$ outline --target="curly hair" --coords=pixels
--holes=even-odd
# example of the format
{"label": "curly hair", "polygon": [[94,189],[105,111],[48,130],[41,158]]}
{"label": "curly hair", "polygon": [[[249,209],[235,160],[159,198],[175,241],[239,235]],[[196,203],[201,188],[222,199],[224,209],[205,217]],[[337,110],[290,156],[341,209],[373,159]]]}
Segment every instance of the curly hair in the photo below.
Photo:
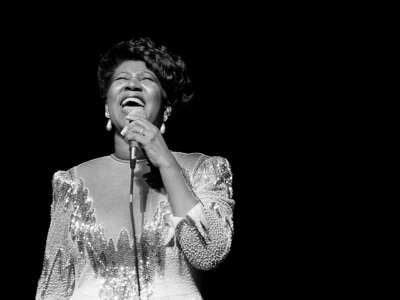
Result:
{"label": "curly hair", "polygon": [[111,78],[115,69],[123,62],[127,60],[139,60],[145,62],[147,68],[155,73],[167,95],[167,101],[164,105],[174,107],[176,104],[190,101],[193,95],[192,83],[188,75],[185,63],[180,56],[170,53],[166,47],[162,45],[157,45],[149,38],[144,37],[120,42],[115,45],[100,58],[97,75],[101,98],[105,99],[109,87],[111,82]]}

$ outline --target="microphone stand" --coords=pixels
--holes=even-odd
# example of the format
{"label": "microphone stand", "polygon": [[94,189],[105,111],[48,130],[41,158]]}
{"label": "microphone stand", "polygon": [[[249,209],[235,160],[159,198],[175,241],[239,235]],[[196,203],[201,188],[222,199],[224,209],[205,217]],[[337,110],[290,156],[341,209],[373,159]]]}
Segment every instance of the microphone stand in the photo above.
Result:
{"label": "microphone stand", "polygon": [[132,228],[133,236],[134,250],[135,260],[136,276],[138,289],[138,293],[139,299],[141,294],[140,279],[139,280],[140,274],[138,256],[137,242],[136,237],[135,225],[133,211],[133,191],[134,175],[134,171],[136,164],[136,147],[130,145],[129,149],[130,153],[130,167],[131,171],[130,186],[130,199],[129,201],[130,213]]}

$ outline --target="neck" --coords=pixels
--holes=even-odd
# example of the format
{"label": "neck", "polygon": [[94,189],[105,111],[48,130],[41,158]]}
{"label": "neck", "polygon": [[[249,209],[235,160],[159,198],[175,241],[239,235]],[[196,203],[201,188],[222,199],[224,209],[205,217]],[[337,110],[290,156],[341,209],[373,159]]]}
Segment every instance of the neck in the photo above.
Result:
{"label": "neck", "polygon": [[[125,160],[129,160],[130,159],[129,150],[129,144],[122,136],[115,132],[114,137],[114,154],[117,158]],[[137,150],[136,155],[137,159],[141,159],[145,158],[144,154],[140,147],[137,147]]]}

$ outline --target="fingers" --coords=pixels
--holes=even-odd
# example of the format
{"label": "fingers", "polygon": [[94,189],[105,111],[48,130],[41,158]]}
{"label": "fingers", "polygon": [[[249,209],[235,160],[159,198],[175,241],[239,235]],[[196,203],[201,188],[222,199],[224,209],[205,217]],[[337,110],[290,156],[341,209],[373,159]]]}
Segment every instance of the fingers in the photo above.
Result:
{"label": "fingers", "polygon": [[125,140],[130,141],[134,141],[138,142],[142,144],[146,144],[153,140],[155,136],[156,132],[150,127],[145,128],[146,124],[146,123],[139,122],[138,120],[131,122],[129,125],[125,126],[121,133]]}
{"label": "fingers", "polygon": [[144,135],[145,127],[136,123],[132,122],[123,128],[121,132],[120,132],[122,136],[124,136],[129,132],[137,133],[143,135]]}
{"label": "fingers", "polygon": [[131,130],[133,130],[138,133],[144,133],[145,130],[147,134],[151,134],[153,135],[157,134],[158,128],[155,126],[150,122],[145,119],[135,119],[135,120],[125,126],[121,132],[121,135],[123,135],[127,132]]}
{"label": "fingers", "polygon": [[146,129],[150,130],[154,127],[156,128],[153,124],[146,119],[140,118],[130,118],[126,117],[127,119],[131,121],[128,125],[133,124],[139,125]]}
{"label": "fingers", "polygon": [[129,132],[123,137],[128,141],[135,141],[142,145],[146,145],[148,143],[149,139],[145,136],[139,133],[133,132]]}

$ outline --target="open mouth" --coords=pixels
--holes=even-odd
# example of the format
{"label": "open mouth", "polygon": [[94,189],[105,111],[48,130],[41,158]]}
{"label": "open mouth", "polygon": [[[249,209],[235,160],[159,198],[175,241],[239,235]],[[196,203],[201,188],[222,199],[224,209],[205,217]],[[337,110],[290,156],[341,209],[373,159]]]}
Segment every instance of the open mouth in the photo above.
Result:
{"label": "open mouth", "polygon": [[144,107],[144,101],[142,99],[135,97],[127,97],[121,102],[121,106],[122,108],[127,107]]}

